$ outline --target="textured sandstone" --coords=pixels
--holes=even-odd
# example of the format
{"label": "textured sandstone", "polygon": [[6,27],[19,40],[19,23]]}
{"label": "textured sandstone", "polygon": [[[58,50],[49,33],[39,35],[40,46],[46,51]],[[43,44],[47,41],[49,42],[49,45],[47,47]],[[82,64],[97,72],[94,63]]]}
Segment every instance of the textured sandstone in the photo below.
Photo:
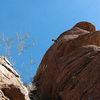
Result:
{"label": "textured sandstone", "polygon": [[94,25],[88,22],[83,21],[85,22],[80,22],[75,25],[74,27],[78,27],[84,30],[86,30],[92,32],[96,31],[96,29]]}
{"label": "textured sandstone", "polygon": [[4,57],[0,56],[0,100],[29,100],[27,88],[26,90],[26,86],[25,88],[21,80],[19,75],[17,73],[13,68],[9,61]]}
{"label": "textured sandstone", "polygon": [[37,87],[37,91],[44,94],[48,94],[51,100],[100,100],[100,31],[96,31],[94,26],[91,24],[87,22],[77,23],[71,30],[65,32],[59,36],[55,42],[48,50],[44,56],[41,62],[35,77],[34,78],[34,83],[35,83]]}
{"label": "textured sandstone", "polygon": [[10,100],[10,99],[6,97],[2,91],[1,89],[0,92],[0,100]]}

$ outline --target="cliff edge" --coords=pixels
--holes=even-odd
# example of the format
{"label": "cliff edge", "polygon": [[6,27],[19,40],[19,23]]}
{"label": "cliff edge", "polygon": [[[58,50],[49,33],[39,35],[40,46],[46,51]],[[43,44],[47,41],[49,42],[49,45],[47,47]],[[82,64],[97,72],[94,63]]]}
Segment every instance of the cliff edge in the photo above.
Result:
{"label": "cliff edge", "polygon": [[[73,28],[61,34],[54,42],[54,43],[48,50],[44,56],[41,62],[36,74],[34,78],[33,84],[35,84],[37,88],[37,92],[43,94],[48,95],[49,99],[52,100],[100,100],[100,31],[96,31],[96,29],[94,25],[88,22],[81,22],[77,24],[73,27]],[[33,91],[32,91],[33,93],[35,92]]]}

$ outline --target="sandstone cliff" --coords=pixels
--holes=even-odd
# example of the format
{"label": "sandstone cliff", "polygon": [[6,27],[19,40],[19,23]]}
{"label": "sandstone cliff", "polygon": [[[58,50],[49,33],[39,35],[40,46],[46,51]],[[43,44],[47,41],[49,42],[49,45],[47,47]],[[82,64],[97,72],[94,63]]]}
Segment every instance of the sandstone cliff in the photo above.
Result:
{"label": "sandstone cliff", "polygon": [[[77,24],[76,24],[73,28],[61,34],[54,42],[54,43],[48,50],[44,56],[37,71],[36,75],[34,78],[33,84],[36,84],[37,90],[37,92],[35,89],[35,92],[46,95],[48,95],[49,99],[52,100],[100,100],[100,31],[96,31],[96,30],[95,26],[90,23],[86,22],[81,22]],[[34,94],[34,91],[31,92]]]}
{"label": "sandstone cliff", "polygon": [[10,63],[5,57],[1,56],[0,57],[0,100],[30,100],[28,95],[28,91],[24,85],[23,84],[21,80],[19,75],[18,74],[13,68],[13,67]]}

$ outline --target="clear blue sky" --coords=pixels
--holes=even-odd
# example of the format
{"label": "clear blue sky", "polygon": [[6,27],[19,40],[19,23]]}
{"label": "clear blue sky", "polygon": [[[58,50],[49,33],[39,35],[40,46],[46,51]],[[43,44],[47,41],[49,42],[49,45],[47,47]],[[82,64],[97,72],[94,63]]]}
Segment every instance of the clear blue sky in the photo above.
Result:
{"label": "clear blue sky", "polygon": [[[83,21],[88,21],[93,23],[98,28],[96,29],[100,29],[100,0],[0,0],[0,33],[4,32],[6,36],[7,37],[15,36],[16,32],[20,32],[24,35],[26,32],[30,32],[31,36],[31,40],[32,38],[36,43],[36,44],[33,48],[28,50],[25,55],[25,56],[21,58],[19,62],[15,65],[15,69],[17,69],[24,81],[25,82],[29,82],[30,78],[34,76],[37,68],[41,60],[47,49],[51,46],[53,42],[51,40],[56,38],[63,32],[71,28],[75,24],[78,22]],[[27,59],[29,58],[30,54],[31,54],[36,61],[36,63],[31,67],[29,64]],[[20,65],[22,61],[23,59],[28,67],[21,68]],[[28,69],[28,72],[25,71],[25,69]]]}

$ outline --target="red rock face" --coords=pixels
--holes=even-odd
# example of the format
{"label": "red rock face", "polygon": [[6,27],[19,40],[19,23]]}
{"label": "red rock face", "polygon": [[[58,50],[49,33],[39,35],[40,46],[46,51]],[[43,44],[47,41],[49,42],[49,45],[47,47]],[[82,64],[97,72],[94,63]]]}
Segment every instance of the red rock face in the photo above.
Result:
{"label": "red rock face", "polygon": [[[48,94],[51,100],[100,100],[100,31],[94,31],[95,27],[91,24],[89,23],[83,22],[83,27],[81,22],[82,30],[79,24],[70,30],[65,32],[59,36],[55,42],[48,50],[44,56],[41,62],[36,75],[34,79],[34,83],[35,82],[37,87],[37,91]],[[87,29],[85,25],[89,26],[87,27]],[[92,25],[92,29],[91,27]]]}
{"label": "red rock face", "polygon": [[88,22],[82,21],[84,22],[80,22],[78,23],[73,27],[78,27],[84,30],[86,30],[92,32],[96,31],[96,29],[94,25]]}

